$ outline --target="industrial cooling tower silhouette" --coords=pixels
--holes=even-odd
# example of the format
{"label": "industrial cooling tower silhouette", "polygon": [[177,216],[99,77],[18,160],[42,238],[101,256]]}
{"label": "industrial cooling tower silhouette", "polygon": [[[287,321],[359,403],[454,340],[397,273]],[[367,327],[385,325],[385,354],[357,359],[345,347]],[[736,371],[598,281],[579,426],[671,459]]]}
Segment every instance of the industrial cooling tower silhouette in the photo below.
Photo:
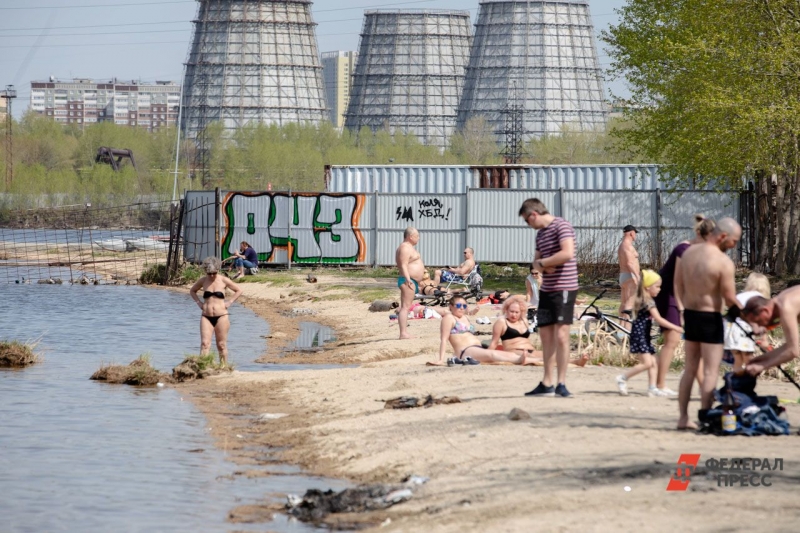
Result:
{"label": "industrial cooling tower silhouette", "polygon": [[468,11],[424,10],[380,10],[366,12],[348,109],[346,113],[345,127],[355,132],[366,126],[374,131],[386,127],[394,133],[406,133],[415,135],[425,144],[445,147],[448,139],[455,127],[457,109],[469,55],[470,17]]}
{"label": "industrial cooling tower silhouette", "polygon": [[222,121],[226,130],[235,130],[250,124],[259,123],[283,125],[300,122],[318,123],[327,119],[322,72],[311,9],[310,0],[200,0],[195,26],[186,66],[182,128],[188,138],[197,139],[211,122]]}
{"label": "industrial cooling tower silhouette", "polygon": [[525,140],[568,130],[594,130],[604,128],[607,118],[605,97],[588,0],[529,1],[504,0],[481,0],[465,84],[458,112],[458,127],[462,129],[470,118],[482,116],[487,120],[501,143],[508,132],[507,109],[518,107],[521,111],[521,136]]}

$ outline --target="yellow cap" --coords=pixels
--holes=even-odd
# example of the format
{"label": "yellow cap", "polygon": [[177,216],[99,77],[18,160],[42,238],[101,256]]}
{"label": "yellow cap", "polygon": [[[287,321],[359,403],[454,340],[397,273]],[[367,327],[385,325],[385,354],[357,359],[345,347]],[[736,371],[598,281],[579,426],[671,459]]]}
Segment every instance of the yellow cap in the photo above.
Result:
{"label": "yellow cap", "polygon": [[653,285],[660,280],[661,280],[661,276],[656,272],[650,269],[646,269],[642,271],[642,279],[644,288],[648,288]]}

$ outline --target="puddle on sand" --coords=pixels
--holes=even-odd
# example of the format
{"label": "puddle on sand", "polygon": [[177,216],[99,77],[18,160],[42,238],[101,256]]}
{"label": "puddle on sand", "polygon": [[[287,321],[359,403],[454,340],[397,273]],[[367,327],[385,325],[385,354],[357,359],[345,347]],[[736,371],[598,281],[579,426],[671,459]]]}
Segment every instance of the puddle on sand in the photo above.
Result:
{"label": "puddle on sand", "polygon": [[336,340],[334,330],[328,327],[314,322],[299,322],[300,332],[296,340],[286,346],[284,353],[291,352],[314,352],[319,351],[323,348],[324,344]]}

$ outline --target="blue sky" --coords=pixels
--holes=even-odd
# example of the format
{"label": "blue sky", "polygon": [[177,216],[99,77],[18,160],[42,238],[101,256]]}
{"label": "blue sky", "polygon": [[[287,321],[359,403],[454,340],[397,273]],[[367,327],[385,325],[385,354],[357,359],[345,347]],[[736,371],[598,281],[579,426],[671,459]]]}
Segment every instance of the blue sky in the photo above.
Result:
{"label": "blue sky", "polygon": [[[13,113],[17,116],[28,106],[31,80],[42,80],[52,76],[64,79],[79,77],[102,79],[180,80],[191,36],[192,20],[196,14],[198,3],[193,0],[0,0],[0,88],[13,83],[19,92]],[[357,50],[364,9],[450,9],[469,10],[475,20],[480,0],[316,0],[311,9],[315,20],[320,51],[343,50]],[[624,5],[626,0],[590,0],[595,29],[599,32],[618,20],[614,10]],[[617,81],[606,85],[616,94],[625,94],[624,83]],[[608,68],[609,61],[599,41],[601,67]]]}

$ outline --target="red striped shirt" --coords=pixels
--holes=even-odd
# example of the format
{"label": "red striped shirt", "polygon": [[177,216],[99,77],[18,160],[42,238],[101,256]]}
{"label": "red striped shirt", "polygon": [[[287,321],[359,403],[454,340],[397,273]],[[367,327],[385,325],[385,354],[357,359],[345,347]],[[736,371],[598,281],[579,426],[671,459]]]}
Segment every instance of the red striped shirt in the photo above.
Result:
{"label": "red striped shirt", "polygon": [[[553,221],[546,227],[538,230],[536,237],[536,250],[539,254],[540,259],[546,259],[561,251],[561,241],[572,238],[575,243],[575,233],[570,223],[559,217],[554,217]],[[543,281],[540,291],[545,292],[569,291],[578,290],[578,279],[577,262],[573,251],[573,257],[567,263],[555,267],[555,273],[543,273]],[[577,250],[577,242],[573,249]]]}

